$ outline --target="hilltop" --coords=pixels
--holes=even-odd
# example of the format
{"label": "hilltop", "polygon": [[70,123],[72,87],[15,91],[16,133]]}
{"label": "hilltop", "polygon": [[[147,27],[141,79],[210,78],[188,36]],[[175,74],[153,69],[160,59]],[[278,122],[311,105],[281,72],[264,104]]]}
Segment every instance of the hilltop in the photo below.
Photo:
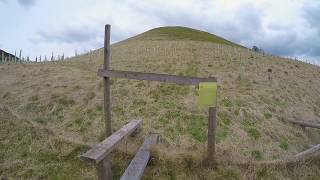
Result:
{"label": "hilltop", "polygon": [[174,26],[170,27],[161,27],[153,29],[150,30],[146,32],[129,39],[140,40],[189,40],[206,42],[210,42],[218,44],[228,45],[232,46],[241,47],[243,46],[234,43],[223,38],[207,32],[194,29],[186,27],[177,26]]}
{"label": "hilltop", "polygon": [[[250,51],[246,48],[214,35],[205,32],[183,27],[160,27],[112,45],[111,50],[111,69],[161,73],[202,77],[218,77],[218,103],[217,154],[219,165],[215,170],[201,168],[200,163],[205,154],[207,115],[207,110],[198,108],[196,100],[197,90],[193,87],[152,82],[118,79],[111,79],[114,130],[135,118],[140,117],[145,121],[137,142],[128,141],[128,148],[124,146],[113,155],[113,166],[118,178],[130,161],[133,151],[148,133],[159,133],[162,137],[162,143],[153,149],[153,158],[150,165],[145,172],[145,179],[263,179],[316,178],[320,176],[319,159],[288,167],[268,166],[251,166],[240,162],[267,161],[296,154],[320,142],[320,130],[304,129],[286,122],[290,119],[298,119],[320,123],[319,119],[320,115],[320,67],[275,56],[261,54]],[[0,64],[0,109],[1,125],[0,140],[3,145],[0,149],[0,174],[4,177],[32,179],[40,178],[73,179],[89,179],[95,177],[95,170],[92,166],[80,161],[78,156],[104,137],[103,107],[103,83],[96,73],[103,63],[103,50],[95,50],[90,62],[89,55],[80,56],[68,61],[21,64]]]}

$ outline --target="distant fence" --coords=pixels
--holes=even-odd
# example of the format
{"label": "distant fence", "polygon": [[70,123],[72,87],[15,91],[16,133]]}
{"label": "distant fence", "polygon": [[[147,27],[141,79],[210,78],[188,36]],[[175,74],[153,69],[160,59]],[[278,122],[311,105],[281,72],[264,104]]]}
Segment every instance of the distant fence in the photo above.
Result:
{"label": "distant fence", "polygon": [[62,55],[56,55],[56,57],[52,51],[52,56],[35,56],[34,60],[33,58],[32,60],[29,56],[23,57],[22,54],[22,50],[20,50],[19,55],[18,57],[16,51],[14,55],[6,52],[2,50],[0,50],[0,64],[7,63],[38,63],[45,62],[60,61],[64,61],[70,59],[76,58],[82,56],[87,56],[88,59],[91,60],[99,55],[100,55],[100,51],[94,51],[90,50],[90,51],[79,54],[77,50],[75,50],[75,52],[74,56],[68,57],[67,58],[63,52]]}

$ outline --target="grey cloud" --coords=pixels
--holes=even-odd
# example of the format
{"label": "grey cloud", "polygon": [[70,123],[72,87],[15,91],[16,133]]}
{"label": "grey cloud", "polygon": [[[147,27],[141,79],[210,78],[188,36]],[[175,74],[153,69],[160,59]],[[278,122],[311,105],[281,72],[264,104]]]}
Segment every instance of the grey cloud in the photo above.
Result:
{"label": "grey cloud", "polygon": [[[39,31],[38,34],[40,36],[40,40],[43,41],[48,42],[52,42],[71,43],[76,43],[87,42],[95,39],[98,37],[99,37],[99,30],[95,29],[91,29],[86,27],[78,28],[73,27],[71,28],[66,28],[58,32],[50,31],[52,32],[43,31]],[[101,34],[100,34],[101,37],[103,35]]]}
{"label": "grey cloud", "polygon": [[34,5],[36,0],[18,0],[19,4],[26,7],[30,7],[30,6]]}
{"label": "grey cloud", "polygon": [[320,3],[315,3],[311,5],[310,4],[306,5],[302,8],[302,15],[305,19],[311,26],[316,26],[314,27],[320,28],[320,10]]}

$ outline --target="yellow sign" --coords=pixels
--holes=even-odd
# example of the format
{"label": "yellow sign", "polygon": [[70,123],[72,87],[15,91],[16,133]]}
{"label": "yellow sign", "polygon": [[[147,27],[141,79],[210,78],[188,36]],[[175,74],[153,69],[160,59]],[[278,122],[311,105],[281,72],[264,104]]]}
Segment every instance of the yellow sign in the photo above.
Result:
{"label": "yellow sign", "polygon": [[199,90],[198,103],[200,107],[216,107],[217,91],[217,83],[215,82],[201,82],[203,83],[199,83]]}

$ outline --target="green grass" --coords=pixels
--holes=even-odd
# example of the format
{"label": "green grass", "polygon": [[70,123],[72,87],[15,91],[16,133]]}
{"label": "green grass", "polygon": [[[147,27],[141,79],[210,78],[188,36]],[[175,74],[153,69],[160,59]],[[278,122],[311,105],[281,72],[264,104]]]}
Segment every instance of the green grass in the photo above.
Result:
{"label": "green grass", "polygon": [[161,28],[156,28],[151,30],[144,33],[145,36],[149,36],[158,37],[156,36],[164,37],[171,40],[187,39],[191,40],[209,42],[233,46],[241,47],[243,47],[232,42],[220,37],[210,33],[190,28],[186,27],[159,27]]}
{"label": "green grass", "polygon": [[272,116],[272,114],[270,113],[264,113],[264,117],[267,119],[270,119]]}
{"label": "green grass", "polygon": [[255,140],[258,140],[260,137],[261,136],[260,133],[256,128],[251,127],[246,129],[245,129],[249,137],[250,137]]}
{"label": "green grass", "polygon": [[206,118],[202,116],[194,115],[190,115],[188,119],[189,121],[189,122],[188,126],[187,131],[192,137],[200,142],[204,142],[206,139],[206,133],[204,129],[203,128],[206,122]]}
{"label": "green grass", "polygon": [[288,150],[289,146],[289,143],[287,141],[283,140],[282,142],[281,140],[279,147],[284,150]]}
{"label": "green grass", "polygon": [[262,152],[258,150],[255,150],[251,151],[251,156],[256,160],[262,160],[263,158]]}

